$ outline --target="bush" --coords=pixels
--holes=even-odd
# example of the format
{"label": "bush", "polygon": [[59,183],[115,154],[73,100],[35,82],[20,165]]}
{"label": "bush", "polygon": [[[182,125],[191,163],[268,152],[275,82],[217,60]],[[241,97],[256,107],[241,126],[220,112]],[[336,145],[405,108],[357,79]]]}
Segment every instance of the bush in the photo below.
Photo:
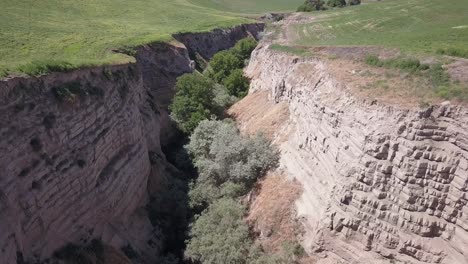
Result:
{"label": "bush", "polygon": [[243,71],[242,69],[236,69],[225,79],[224,84],[227,89],[228,93],[233,96],[235,96],[239,98],[245,97],[248,91],[250,82],[248,78],[244,76]]}
{"label": "bush", "polygon": [[468,99],[468,87],[464,87],[456,84],[448,84],[446,85],[442,85],[437,87],[436,90],[436,95],[441,98],[449,100],[450,99],[457,99],[463,101],[467,101]]}
{"label": "bush", "polygon": [[324,3],[322,0],[307,0],[296,10],[299,12],[309,12],[313,11],[326,10]]}
{"label": "bush", "polygon": [[210,61],[210,65],[211,71],[209,71],[209,75],[214,81],[219,83],[223,83],[224,79],[230,75],[233,70],[241,68],[244,66],[243,59],[239,56],[232,50],[223,51],[216,53]]}
{"label": "bush", "polygon": [[227,88],[222,85],[216,84],[214,89],[214,93],[215,95],[213,100],[218,110],[217,109],[218,116],[222,116],[224,112],[224,110],[228,108],[238,101],[238,97],[229,94],[227,90]]}
{"label": "bush", "polygon": [[361,0],[348,0],[348,3],[346,3],[350,6],[356,5],[360,5],[361,4]]}
{"label": "bush", "polygon": [[189,195],[190,199],[190,207],[196,212],[200,213],[211,204],[215,201],[222,198],[229,198],[233,199],[238,198],[248,193],[249,189],[244,184],[231,182],[229,181],[220,185],[218,188],[214,183],[207,181],[199,181],[199,182],[191,184],[190,189]]}
{"label": "bush", "polygon": [[298,263],[299,258],[306,254],[304,250],[300,244],[296,242],[293,243],[289,242],[284,242],[280,251],[273,254],[267,254],[258,246],[251,249],[249,259],[249,264],[285,264]]}
{"label": "bush", "polygon": [[191,237],[187,244],[186,255],[192,259],[205,264],[232,263],[246,263],[250,248],[252,244],[249,234],[249,229],[247,224],[243,220],[246,208],[236,201],[232,199],[221,199],[212,204],[210,207],[197,218],[191,229],[190,236]]}
{"label": "bush", "polygon": [[443,68],[441,64],[434,64],[430,69],[428,73],[430,79],[434,87],[445,85],[449,84],[450,80],[450,76],[449,75]]}
{"label": "bush", "polygon": [[256,47],[258,43],[257,42],[254,38],[249,38],[251,37],[247,38],[244,38],[237,42],[233,49],[238,55],[243,60],[249,59],[251,54]]}
{"label": "bush", "polygon": [[0,68],[0,79],[8,76],[9,74],[8,70],[4,68]]}
{"label": "bush", "polygon": [[410,72],[415,72],[422,71],[426,70],[430,68],[429,65],[425,64],[421,64],[421,63],[418,59],[410,58],[397,58],[386,60],[381,60],[375,55],[368,55],[365,60],[365,62],[369,65],[380,67],[395,68]]}
{"label": "bush", "polygon": [[58,100],[62,102],[66,101],[71,102],[75,101],[76,97],[79,96],[83,96],[87,94],[87,93],[84,88],[83,88],[79,82],[70,82],[60,86],[59,86],[52,88],[52,91],[57,100]]}
{"label": "bush", "polygon": [[190,138],[190,143],[186,146],[189,152],[193,157],[194,163],[199,172],[199,181],[205,181],[210,182],[217,186],[229,181],[248,184],[252,183],[262,174],[269,169],[277,165],[279,154],[264,137],[260,136],[251,138],[241,136],[238,130],[232,122],[214,121],[205,120],[201,122],[195,130]]}
{"label": "bush", "polygon": [[193,73],[191,74],[185,74],[177,79],[176,88],[176,94],[171,105],[169,107],[171,113],[171,117],[175,120],[182,131],[186,133],[192,132],[202,120],[210,118],[215,112],[215,106],[212,100],[214,96],[213,90],[215,84],[207,78],[197,73]]}
{"label": "bush", "polygon": [[217,199],[219,198],[219,193],[220,189],[212,183],[208,181],[200,181],[191,183],[190,187],[189,196],[189,204],[193,211],[197,213],[201,212]]}
{"label": "bush", "polygon": [[374,55],[368,55],[365,60],[367,64],[373,66],[382,67],[384,65],[382,61],[380,60],[378,56]]}
{"label": "bush", "polygon": [[384,64],[389,67],[398,68],[406,71],[413,72],[425,70],[429,69],[429,66],[426,64],[421,64],[419,60],[418,59],[408,58],[399,58],[395,59],[391,59],[385,62]]}
{"label": "bush", "polygon": [[344,0],[328,0],[327,2],[327,6],[332,7],[342,7],[346,6],[346,1]]}

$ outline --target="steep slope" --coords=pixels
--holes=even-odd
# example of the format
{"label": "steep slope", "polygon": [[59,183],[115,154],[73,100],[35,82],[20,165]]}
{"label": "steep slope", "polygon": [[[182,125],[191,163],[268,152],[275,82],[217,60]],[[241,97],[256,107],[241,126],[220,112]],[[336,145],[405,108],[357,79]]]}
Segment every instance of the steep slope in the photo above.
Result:
{"label": "steep slope", "polygon": [[[356,69],[332,68],[334,61],[321,57],[299,57],[290,53],[277,51],[264,44],[255,51],[246,72],[252,79],[250,94],[238,104],[259,94],[268,95],[268,103],[258,100],[260,104],[269,104],[269,107],[256,107],[265,111],[258,116],[270,116],[270,111],[278,111],[271,104],[287,104],[289,109],[289,120],[279,127],[275,121],[269,121],[275,129],[276,141],[281,147],[281,169],[284,174],[299,181],[304,191],[296,206],[306,232],[303,238],[304,247],[309,254],[320,256],[323,263],[390,263],[394,262],[425,263],[468,263],[468,211],[466,194],[468,183],[468,109],[464,106],[456,105],[446,102],[422,108],[413,104],[371,99],[361,95],[338,73]],[[243,107],[235,106],[231,112],[245,131],[256,131],[255,124]]]}
{"label": "steep slope", "polygon": [[[16,78],[0,82],[0,209],[0,259],[7,264],[25,261],[37,262],[48,258],[56,251],[68,243],[84,244],[94,238],[101,238],[104,243],[119,249],[130,245],[140,256],[143,263],[153,263],[163,245],[161,231],[151,225],[145,209],[149,192],[152,196],[159,178],[169,166],[160,146],[169,143],[173,132],[167,112],[167,106],[174,92],[173,87],[176,78],[184,73],[193,71],[193,62],[190,58],[188,49],[195,49],[202,44],[189,39],[213,39],[205,60],[215,51],[233,46],[237,40],[249,36],[256,36],[263,28],[263,24],[250,24],[228,29],[190,35],[186,34],[184,40],[177,44],[156,43],[138,48],[136,64],[90,68],[66,73],[56,73],[36,78]],[[205,54],[203,48],[198,52]]]}

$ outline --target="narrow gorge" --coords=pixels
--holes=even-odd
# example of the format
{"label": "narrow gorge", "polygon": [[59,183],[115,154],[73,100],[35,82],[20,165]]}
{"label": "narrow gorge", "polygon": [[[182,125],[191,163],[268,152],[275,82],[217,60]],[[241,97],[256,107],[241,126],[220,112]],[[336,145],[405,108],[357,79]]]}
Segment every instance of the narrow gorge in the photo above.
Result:
{"label": "narrow gorge", "polygon": [[[165,230],[152,222],[149,202],[163,193],[166,179],[181,172],[169,161],[168,153],[174,145],[183,146],[180,134],[170,116],[168,108],[174,96],[177,77],[200,69],[216,52],[232,48],[237,41],[246,37],[262,38],[243,73],[250,79],[250,91],[227,111],[243,134],[263,133],[280,151],[279,167],[267,173],[242,201],[250,206],[246,219],[251,229],[246,231],[255,241],[269,243],[273,249],[288,239],[299,241],[306,254],[295,263],[428,263],[459,264],[468,263],[468,109],[465,103],[442,100],[420,102],[406,93],[411,88],[380,93],[370,89],[359,89],[375,76],[385,76],[384,70],[362,63],[362,57],[371,52],[385,58],[390,51],[372,47],[320,47],[310,48],[281,46],[294,38],[294,32],[286,30],[265,34],[263,22],[206,32],[175,34],[171,43],[156,43],[140,46],[135,51],[135,63],[93,67],[35,77],[16,77],[0,81],[0,257],[4,264],[48,263],[70,244],[87,245],[98,239],[113,253],[109,263],[158,263],[158,256],[167,252]],[[405,85],[402,75],[390,76],[388,80],[401,88]],[[298,24],[305,23],[300,16],[291,15]],[[139,255],[130,261],[125,255]]]}
{"label": "narrow gorge", "polygon": [[174,170],[165,158],[162,148],[174,140],[174,130],[169,117],[167,107],[174,93],[175,80],[180,75],[193,71],[196,65],[192,58],[208,59],[218,51],[232,47],[237,41],[248,36],[256,37],[263,30],[264,24],[246,24],[229,29],[200,33],[187,33],[174,35],[177,43],[156,43],[139,47],[136,52],[136,63],[132,64],[86,68],[65,73],[54,73],[40,77],[12,78],[0,82],[0,166],[1,170],[0,195],[1,220],[0,225],[0,248],[2,263],[34,263],[46,260],[55,252],[69,243],[85,244],[98,237],[105,244],[118,249],[129,247],[141,256],[143,263],[152,263],[163,247],[161,232],[152,226],[145,208],[150,195],[158,191],[158,180],[169,170]]}

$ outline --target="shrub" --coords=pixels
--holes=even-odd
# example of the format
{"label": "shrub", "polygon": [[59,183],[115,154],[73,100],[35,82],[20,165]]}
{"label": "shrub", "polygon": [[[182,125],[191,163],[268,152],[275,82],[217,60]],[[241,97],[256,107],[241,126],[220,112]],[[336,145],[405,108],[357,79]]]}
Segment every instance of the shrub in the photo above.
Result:
{"label": "shrub", "polygon": [[213,92],[214,83],[207,78],[197,73],[193,73],[191,74],[185,74],[177,79],[176,88],[176,94],[171,105],[169,107],[171,113],[171,117],[175,120],[182,131],[186,133],[192,132],[202,120],[210,118],[215,110],[215,106],[213,102],[214,93]]}
{"label": "shrub", "polygon": [[189,152],[194,158],[194,163],[199,172],[199,181],[206,181],[211,182],[218,186],[228,181],[248,184],[252,183],[262,174],[267,170],[276,166],[279,158],[279,154],[264,137],[258,136],[251,138],[241,136],[235,126],[232,122],[214,121],[205,120],[201,122],[195,130],[190,138],[190,143],[186,146]]}
{"label": "shrub", "polygon": [[186,255],[194,260],[198,261],[205,264],[232,263],[246,263],[250,248],[252,244],[249,234],[249,229],[247,224],[243,220],[246,208],[236,201],[232,199],[225,198],[217,201],[213,204],[197,218],[191,229],[190,236],[191,237],[187,244]]}
{"label": "shrub", "polygon": [[324,2],[321,0],[307,0],[296,10],[299,12],[309,12],[314,11],[325,10]]}
{"label": "shrub", "polygon": [[242,69],[237,69],[233,71],[232,71],[230,75],[225,79],[224,84],[227,89],[228,93],[233,96],[240,98],[244,97],[247,94],[249,87],[250,82],[248,78],[244,76],[243,71]]}
{"label": "shrub", "polygon": [[434,87],[445,85],[449,84],[450,80],[450,76],[449,75],[443,68],[441,64],[434,64],[430,69],[428,73],[430,79]]}
{"label": "shrub", "polygon": [[191,184],[190,189],[189,195],[190,199],[190,206],[194,211],[199,213],[215,201],[222,198],[231,198],[233,199],[238,198],[248,193],[249,189],[242,183],[227,182],[222,184],[218,187],[214,183],[207,181],[199,181],[199,182]]}
{"label": "shrub", "polygon": [[250,252],[249,260],[248,264],[283,264],[298,263],[298,259],[306,254],[304,250],[300,244],[296,242],[283,242],[281,250],[273,254],[268,254],[264,252],[261,248],[257,246],[252,248]]}
{"label": "shrub", "polygon": [[74,102],[77,96],[82,96],[86,94],[86,91],[82,88],[80,83],[78,82],[70,82],[60,86],[59,86],[52,88],[52,91],[57,100],[61,101],[62,102],[68,101],[69,102]]}
{"label": "shrub", "polygon": [[342,7],[346,6],[346,1],[344,0],[328,0],[327,2],[327,6],[332,7]]}
{"label": "shrub", "polygon": [[230,182],[229,181],[221,185],[219,192],[219,198],[231,198],[233,199],[238,198],[248,193],[248,188],[243,184],[236,183]]}
{"label": "shrub", "polygon": [[216,84],[214,88],[214,97],[213,101],[217,108],[217,114],[218,116],[222,116],[224,112],[224,110],[228,108],[238,101],[238,97],[229,94],[227,90],[227,88],[222,85]]}
{"label": "shrub", "polygon": [[216,53],[210,61],[210,66],[211,70],[208,75],[215,81],[219,83],[223,83],[224,79],[230,75],[233,70],[238,69],[243,67],[244,65],[242,58],[236,54],[237,53],[231,50],[223,51]]}
{"label": "shrub", "polygon": [[233,49],[238,55],[242,59],[244,60],[249,59],[251,54],[256,47],[258,43],[257,42],[254,38],[248,37],[250,38],[244,38],[237,42]]}
{"label": "shrub", "polygon": [[200,181],[192,183],[191,182],[189,194],[190,201],[189,199],[189,204],[193,211],[199,213],[203,211],[206,208],[218,198],[219,198],[219,188],[212,183],[207,181]]}
{"label": "shrub", "polygon": [[0,69],[0,79],[8,76],[9,74],[7,69],[1,68]]}
{"label": "shrub", "polygon": [[397,58],[386,60],[380,60],[378,56],[374,55],[368,55],[365,60],[365,62],[369,65],[380,67],[395,68],[411,72],[423,71],[429,69],[429,65],[425,64],[421,64],[421,63],[418,59],[410,58]]}
{"label": "shrub", "polygon": [[380,60],[378,56],[374,55],[368,55],[365,60],[368,65],[381,67],[383,66],[383,62]]}
{"label": "shrub", "polygon": [[50,60],[52,61],[34,61],[27,64],[22,65],[18,67],[18,71],[19,71],[28,75],[33,76],[41,75],[46,74],[52,72],[61,72],[68,71],[72,69],[73,69],[73,65],[69,63],[61,61],[54,61]]}
{"label": "shrub", "polygon": [[348,0],[347,2],[349,3],[346,3],[350,6],[356,5],[360,5],[361,4],[361,0]]}
{"label": "shrub", "polygon": [[398,58],[396,59],[391,59],[387,61],[385,61],[384,65],[389,67],[398,68],[406,71],[413,72],[425,70],[429,69],[429,66],[426,64],[421,64],[419,60],[418,59],[408,58]]}
{"label": "shrub", "polygon": [[196,183],[191,186],[190,195],[190,204],[192,208],[201,211],[214,201],[222,197],[229,197],[234,198],[245,194],[259,176],[277,165],[279,157],[278,151],[272,147],[266,139],[260,136],[251,138],[241,136],[235,126],[232,122],[214,121],[205,120],[201,122],[195,130],[190,138],[190,142],[186,147],[193,158],[194,166],[198,169],[199,176]]}
{"label": "shrub", "polygon": [[445,85],[437,86],[436,91],[436,95],[441,98],[446,99],[456,99],[464,101],[468,100],[468,87],[464,87],[460,85],[454,84],[449,84]]}

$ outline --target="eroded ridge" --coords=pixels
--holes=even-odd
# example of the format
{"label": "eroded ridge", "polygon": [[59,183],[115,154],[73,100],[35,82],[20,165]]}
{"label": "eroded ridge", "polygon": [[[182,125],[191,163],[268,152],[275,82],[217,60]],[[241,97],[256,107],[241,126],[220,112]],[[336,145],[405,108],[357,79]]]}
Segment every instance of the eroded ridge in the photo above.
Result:
{"label": "eroded ridge", "polygon": [[309,253],[328,251],[328,257],[358,263],[375,260],[387,263],[393,259],[420,263],[466,263],[468,259],[466,248],[468,243],[467,217],[468,151],[468,108],[447,102],[427,107],[410,107],[371,100],[355,95],[350,87],[335,76],[325,58],[303,58],[272,50],[267,45],[256,50],[247,71],[252,80],[251,93],[268,90],[270,100],[277,102],[288,102],[290,111],[290,126],[294,128],[285,143],[281,145],[282,152],[281,165],[289,175],[298,179],[304,187],[304,193],[297,203],[299,215],[305,218],[304,225],[307,231],[303,241]]}

